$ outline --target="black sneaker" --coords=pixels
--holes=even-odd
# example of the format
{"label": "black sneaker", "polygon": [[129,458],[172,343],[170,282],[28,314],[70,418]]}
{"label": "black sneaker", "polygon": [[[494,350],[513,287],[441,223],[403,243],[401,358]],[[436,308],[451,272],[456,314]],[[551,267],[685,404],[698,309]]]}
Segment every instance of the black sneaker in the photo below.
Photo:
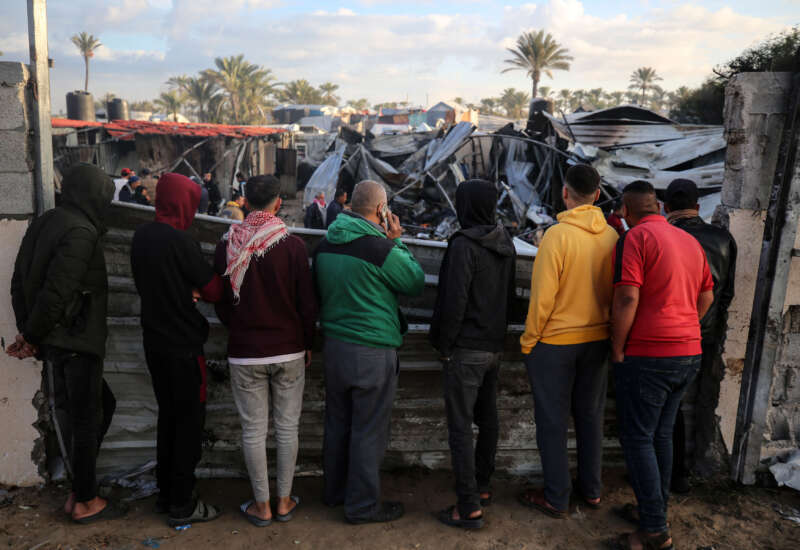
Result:
{"label": "black sneaker", "polygon": [[355,524],[378,523],[394,521],[398,519],[404,515],[404,505],[400,502],[387,502],[382,503],[380,509],[372,516],[361,518],[346,518],[348,523]]}

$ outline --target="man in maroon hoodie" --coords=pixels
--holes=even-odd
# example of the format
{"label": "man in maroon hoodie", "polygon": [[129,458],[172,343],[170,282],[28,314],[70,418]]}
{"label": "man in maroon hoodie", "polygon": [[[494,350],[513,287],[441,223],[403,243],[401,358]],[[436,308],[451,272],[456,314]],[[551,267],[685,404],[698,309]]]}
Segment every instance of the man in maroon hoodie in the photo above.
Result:
{"label": "man in maroon hoodie", "polygon": [[226,278],[223,298],[216,307],[219,318],[229,329],[228,357],[233,395],[241,419],[244,456],[255,497],[241,505],[240,511],[249,522],[257,526],[268,526],[272,521],[267,464],[266,445],[270,399],[274,416],[277,450],[277,503],[275,520],[289,522],[299,501],[291,492],[299,441],[298,434],[306,368],[310,362],[317,308],[305,243],[298,237],[289,235],[285,224],[276,215],[281,206],[280,183],[274,176],[256,176],[249,179],[245,187],[245,196],[250,213],[241,224],[234,224],[216,248],[215,271]]}
{"label": "man in maroon hoodie", "polygon": [[198,293],[205,301],[216,302],[221,298],[222,282],[204,258],[198,242],[186,232],[193,220],[201,198],[201,188],[184,176],[168,172],[157,182],[156,214],[155,221],[141,226],[135,232],[131,250],[131,263],[135,283],[141,299],[141,319],[146,359],[158,405],[157,476],[159,491],[157,510],[169,514],[168,523],[173,526],[212,520],[220,515],[217,508],[193,497],[195,481],[194,470],[201,457],[201,445],[205,414],[206,380],[203,346],[208,338],[209,323],[195,306]]}

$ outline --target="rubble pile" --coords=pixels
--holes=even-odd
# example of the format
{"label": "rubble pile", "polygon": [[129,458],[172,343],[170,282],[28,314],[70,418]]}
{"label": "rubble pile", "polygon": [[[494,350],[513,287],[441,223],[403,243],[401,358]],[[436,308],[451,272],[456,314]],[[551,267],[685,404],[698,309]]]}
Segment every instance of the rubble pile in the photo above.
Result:
{"label": "rubble pile", "polygon": [[446,125],[435,130],[389,135],[363,134],[348,126],[341,127],[337,133],[318,136],[309,145],[298,172],[311,176],[298,184],[304,188],[304,205],[309,204],[320,191],[331,198],[338,186],[350,192],[357,182],[368,178],[385,185],[392,210],[399,215],[409,234],[422,238],[444,240],[458,230],[454,204],[455,190],[462,181],[479,178],[494,182],[498,190],[497,216],[513,234],[535,245],[546,227],[555,222],[556,213],[564,209],[561,197],[565,171],[575,163],[591,163],[604,178],[599,206],[609,210],[623,187],[635,179],[646,179],[661,191],[674,179],[681,177],[692,179],[707,197],[702,202],[707,216],[719,200],[726,146],[721,127],[678,125],[656,113],[634,105],[557,117],[534,105],[526,128],[518,130],[512,122],[491,133],[480,131],[470,121]]}

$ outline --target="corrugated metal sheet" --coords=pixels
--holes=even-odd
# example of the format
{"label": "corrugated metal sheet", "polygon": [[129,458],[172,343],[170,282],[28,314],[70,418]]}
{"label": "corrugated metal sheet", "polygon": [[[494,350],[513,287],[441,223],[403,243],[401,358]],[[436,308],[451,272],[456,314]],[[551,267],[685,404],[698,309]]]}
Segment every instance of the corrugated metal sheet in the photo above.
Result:
{"label": "corrugated metal sheet", "polygon": [[[111,291],[109,309],[110,331],[105,369],[106,377],[117,397],[117,413],[99,456],[99,468],[104,472],[126,470],[154,458],[157,409],[144,359],[139,324],[139,300],[131,277],[129,253],[133,229],[153,217],[153,209],[117,204],[113,207],[112,228],[104,243]],[[445,415],[441,387],[441,370],[435,350],[428,344],[426,319],[430,316],[436,293],[437,274],[446,243],[406,239],[407,243],[426,273],[426,289],[422,297],[406,300],[401,303],[412,324],[399,353],[401,364],[399,388],[392,415],[392,434],[386,461],[387,466],[420,466],[428,468],[450,468]],[[539,473],[541,468],[536,447],[531,397],[517,342],[525,313],[533,259],[523,254],[517,264],[518,302],[514,309],[514,323],[509,329],[499,388],[500,440],[497,466],[499,470],[519,474]],[[244,475],[245,469],[241,453],[239,420],[232,400],[225,359],[226,333],[207,304],[202,307],[213,327],[206,351],[210,368],[209,397],[203,458],[198,470],[199,475],[219,477]],[[322,353],[316,353],[307,377],[300,431],[299,473],[320,474],[324,405],[324,388],[321,365]],[[203,251],[210,256],[214,245],[229,223],[199,215],[190,232],[203,243]],[[606,416],[605,462],[619,465],[621,456],[616,436],[614,400],[610,398]],[[320,231],[298,229],[293,231],[305,239],[310,250],[324,233]],[[569,452],[573,464],[575,448],[574,432],[570,429]]]}
{"label": "corrugated metal sheet", "polygon": [[91,122],[57,118],[52,118],[52,124],[53,128],[72,128],[103,127],[112,136],[121,139],[133,139],[133,134],[152,135],[179,135],[193,137],[205,137],[222,136],[236,138],[256,137],[286,132],[286,129],[260,126],[249,126],[197,123],[182,123],[165,121],[161,122],[129,120],[121,120],[108,123]]}

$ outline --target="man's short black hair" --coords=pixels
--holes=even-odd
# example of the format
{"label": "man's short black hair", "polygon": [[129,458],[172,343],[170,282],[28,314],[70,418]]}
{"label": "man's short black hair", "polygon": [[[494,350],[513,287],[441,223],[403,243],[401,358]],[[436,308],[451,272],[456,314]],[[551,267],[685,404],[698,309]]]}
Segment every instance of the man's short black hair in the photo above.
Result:
{"label": "man's short black hair", "polygon": [[601,180],[599,173],[592,166],[585,164],[577,164],[568,169],[565,176],[566,182],[569,188],[574,191],[582,197],[591,197],[599,188]]}
{"label": "man's short black hair", "polygon": [[278,196],[280,192],[280,182],[275,176],[269,175],[257,175],[248,179],[245,188],[245,197],[252,207],[256,209],[263,209],[275,200]]}
{"label": "man's short black hair", "polygon": [[698,203],[699,197],[699,193],[697,187],[693,181],[686,179],[680,178],[672,181],[665,192],[665,203],[670,211],[689,209],[694,209]]}
{"label": "man's short black hair", "polygon": [[655,189],[651,183],[645,180],[636,180],[626,185],[623,190],[623,194],[631,193],[638,194],[655,194]]}
{"label": "man's short black hair", "polygon": [[337,199],[345,195],[346,194],[346,190],[343,188],[337,188],[335,192],[334,199]]}
{"label": "man's short black hair", "polygon": [[143,168],[140,173],[144,176],[148,176],[152,173],[151,172],[148,168]]}

